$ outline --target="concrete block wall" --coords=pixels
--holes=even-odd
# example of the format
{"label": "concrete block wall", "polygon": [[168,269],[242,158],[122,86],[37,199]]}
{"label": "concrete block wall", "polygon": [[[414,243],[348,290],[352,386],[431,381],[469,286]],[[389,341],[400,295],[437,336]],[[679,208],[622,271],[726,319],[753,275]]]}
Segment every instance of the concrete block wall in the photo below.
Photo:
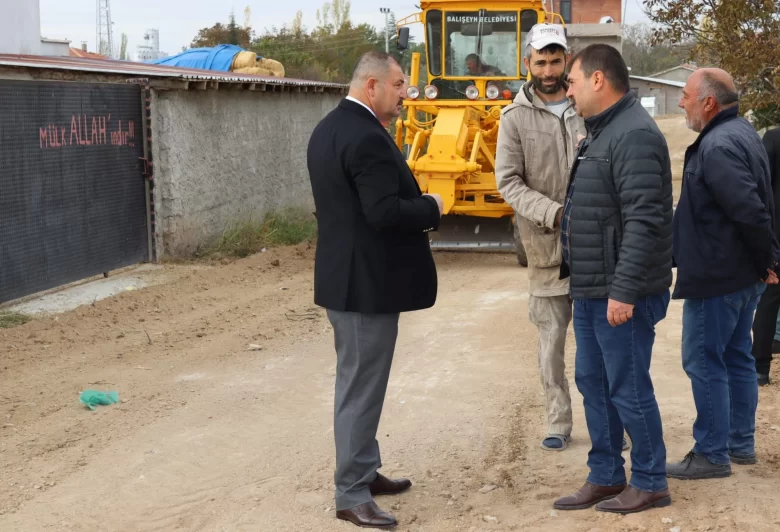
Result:
{"label": "concrete block wall", "polygon": [[572,53],[576,53],[586,47],[593,44],[607,44],[615,48],[622,53],[622,24],[573,24],[568,26],[568,42],[571,49]]}
{"label": "concrete block wall", "polygon": [[176,90],[154,91],[152,101],[152,123],[155,182],[154,196],[156,215],[157,258],[183,256],[191,253],[222,233],[229,224],[252,217],[259,220],[269,211],[290,206],[314,208],[306,164],[306,149],[313,127],[344,98],[342,94],[323,92],[267,92],[221,89],[217,90]]}

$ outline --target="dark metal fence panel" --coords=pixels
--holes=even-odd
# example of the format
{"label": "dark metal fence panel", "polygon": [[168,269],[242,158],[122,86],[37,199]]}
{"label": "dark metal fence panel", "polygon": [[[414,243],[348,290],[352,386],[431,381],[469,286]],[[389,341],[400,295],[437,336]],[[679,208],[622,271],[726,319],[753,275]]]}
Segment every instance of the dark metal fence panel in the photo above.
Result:
{"label": "dark metal fence panel", "polygon": [[140,86],[134,85],[13,81],[0,80],[0,303],[148,259],[147,208],[142,164],[143,148]]}

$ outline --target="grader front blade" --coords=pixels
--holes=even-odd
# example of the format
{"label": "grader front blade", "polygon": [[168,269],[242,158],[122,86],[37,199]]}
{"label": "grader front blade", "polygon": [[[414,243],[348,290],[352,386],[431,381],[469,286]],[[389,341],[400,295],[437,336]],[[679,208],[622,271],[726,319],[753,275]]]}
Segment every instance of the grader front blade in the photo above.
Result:
{"label": "grader front blade", "polygon": [[[427,102],[426,108],[435,118],[423,121],[416,118],[414,113],[405,121],[399,121],[396,133],[399,147],[403,144],[401,131],[406,132],[407,160],[422,191],[439,194],[443,198],[444,213],[438,230],[430,234],[432,247],[436,250],[501,252],[514,253],[518,251],[518,238],[513,224],[514,212],[497,191],[495,176],[495,150],[500,108],[491,102],[483,108],[473,102],[453,102],[450,106],[434,108]],[[518,260],[523,264],[525,255],[520,244],[522,257]],[[407,101],[406,106],[413,108],[414,104]]]}
{"label": "grader front blade", "polygon": [[493,218],[459,215],[446,215],[442,217],[438,231],[431,233],[431,247],[437,250],[460,251],[515,252],[515,238],[512,219],[508,217],[498,218]]}

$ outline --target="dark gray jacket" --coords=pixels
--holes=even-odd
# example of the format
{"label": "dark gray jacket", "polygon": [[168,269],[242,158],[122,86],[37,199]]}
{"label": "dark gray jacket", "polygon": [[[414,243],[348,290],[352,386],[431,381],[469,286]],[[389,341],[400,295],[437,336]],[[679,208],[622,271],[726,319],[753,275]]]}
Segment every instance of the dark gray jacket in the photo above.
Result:
{"label": "dark gray jacket", "polygon": [[571,203],[567,222],[569,261],[562,264],[561,277],[570,276],[570,292],[572,299],[609,298],[632,305],[639,298],[662,293],[672,285],[672,228],[673,206],[672,181],[669,151],[664,137],[655,123],[630,91],[615,105],[598,115],[585,120],[588,136],[580,143],[571,172],[567,198]]}
{"label": "dark gray jacket", "polygon": [[767,269],[772,268],[778,258],[778,247],[773,229],[774,205],[771,166],[759,135],[750,123],[738,115],[739,108],[735,106],[719,112],[704,128],[697,139],[686,151],[682,189],[674,220],[674,257],[677,268],[677,278],[673,297],[680,299],[697,299],[728,295],[754,285],[767,276]]}

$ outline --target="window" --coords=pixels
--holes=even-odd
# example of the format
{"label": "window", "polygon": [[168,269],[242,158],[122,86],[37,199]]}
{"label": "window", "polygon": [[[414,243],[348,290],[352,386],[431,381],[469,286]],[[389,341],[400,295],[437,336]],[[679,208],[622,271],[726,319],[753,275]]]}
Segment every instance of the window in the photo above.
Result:
{"label": "window", "polygon": [[569,24],[571,23],[571,0],[559,0],[559,13],[563,19],[564,23]]}
{"label": "window", "polygon": [[[521,55],[525,55],[525,50],[528,43],[528,35],[532,27],[538,23],[538,15],[536,11],[532,10],[524,10],[521,14],[521,36],[522,42],[521,51]],[[521,75],[524,77],[528,75],[524,64],[521,60]]]}
{"label": "window", "polygon": [[429,10],[426,15],[426,37],[428,60],[428,68],[430,73],[434,76],[440,76],[442,72],[441,63],[442,27],[442,14],[440,10]]}
{"label": "window", "polygon": [[447,12],[445,22],[445,76],[467,77],[514,78],[519,76],[518,39],[518,12],[481,10],[477,11]]}

